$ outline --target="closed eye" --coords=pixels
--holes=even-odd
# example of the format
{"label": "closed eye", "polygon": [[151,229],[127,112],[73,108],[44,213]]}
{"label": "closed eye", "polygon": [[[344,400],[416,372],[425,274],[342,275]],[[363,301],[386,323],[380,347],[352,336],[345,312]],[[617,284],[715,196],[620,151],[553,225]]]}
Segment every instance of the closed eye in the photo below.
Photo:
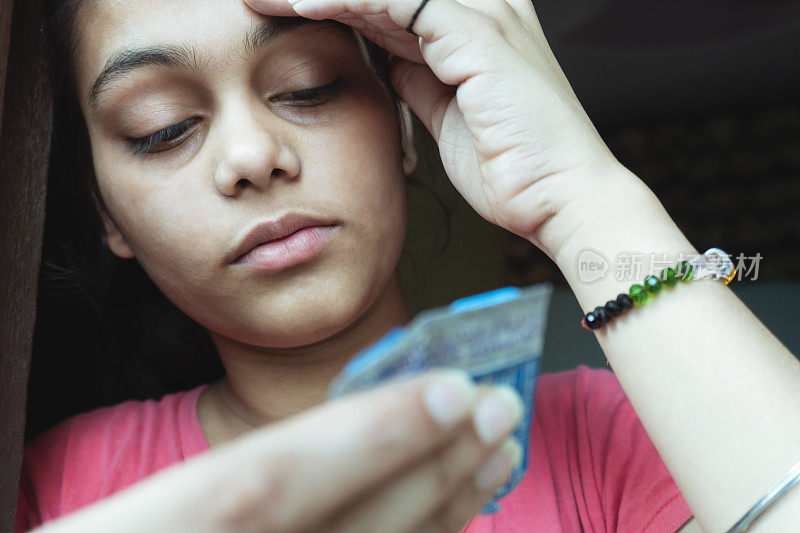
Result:
{"label": "closed eye", "polygon": [[128,142],[131,149],[135,155],[146,153],[155,153],[170,149],[176,145],[191,127],[199,121],[199,118],[192,118],[170,126],[146,137],[131,139]]}
{"label": "closed eye", "polygon": [[[343,82],[341,78],[338,78],[331,83],[325,86],[312,88],[291,92],[276,98],[277,101],[287,100],[290,102],[298,102],[311,105],[318,104],[327,99],[335,96],[341,92]],[[308,105],[302,105],[299,107],[304,107]]]}
{"label": "closed eye", "polygon": [[[168,150],[180,144],[187,134],[200,119],[193,118],[170,126],[150,135],[139,138],[129,139],[128,144],[134,155],[138,155],[146,153],[156,153]],[[282,95],[274,100],[281,102],[287,102],[291,105],[296,103],[296,107],[309,107],[323,103],[328,99],[332,98],[340,93],[344,84],[340,77],[325,86],[299,90]]]}

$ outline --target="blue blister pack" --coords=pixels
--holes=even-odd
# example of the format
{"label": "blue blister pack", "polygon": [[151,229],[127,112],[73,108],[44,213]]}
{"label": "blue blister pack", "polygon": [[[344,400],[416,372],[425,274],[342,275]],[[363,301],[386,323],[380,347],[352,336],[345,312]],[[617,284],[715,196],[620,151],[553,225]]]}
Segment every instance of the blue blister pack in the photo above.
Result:
{"label": "blue blister pack", "polygon": [[328,399],[334,399],[349,393],[370,388],[390,379],[415,375],[430,369],[446,367],[464,369],[477,384],[508,384],[518,391],[525,407],[523,418],[512,434],[523,447],[522,460],[507,483],[496,492],[480,513],[489,514],[500,510],[498,500],[513,490],[527,470],[529,452],[528,448],[536,388],[552,286],[549,281],[526,287],[507,287],[459,299],[446,306],[422,311],[403,327],[394,328],[377,342],[360,352],[348,362],[328,389]]}

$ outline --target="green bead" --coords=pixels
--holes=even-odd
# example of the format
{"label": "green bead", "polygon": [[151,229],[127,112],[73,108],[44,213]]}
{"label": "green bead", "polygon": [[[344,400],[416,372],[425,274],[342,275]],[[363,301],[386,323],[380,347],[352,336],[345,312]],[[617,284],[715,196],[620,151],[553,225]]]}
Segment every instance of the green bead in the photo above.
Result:
{"label": "green bead", "polygon": [[649,294],[643,286],[638,284],[633,284],[629,290],[629,294],[633,301],[635,305],[640,306],[644,304],[648,301]]}
{"label": "green bead", "polygon": [[654,295],[660,292],[662,287],[661,283],[657,277],[652,275],[645,278],[644,283],[646,290]]}
{"label": "green bead", "polygon": [[693,268],[690,264],[685,261],[680,261],[676,266],[677,270],[676,275],[680,280],[684,281],[688,281],[692,280]]}
{"label": "green bead", "polygon": [[661,271],[660,275],[660,279],[661,283],[667,287],[671,287],[675,286],[678,280],[674,269],[667,267]]}

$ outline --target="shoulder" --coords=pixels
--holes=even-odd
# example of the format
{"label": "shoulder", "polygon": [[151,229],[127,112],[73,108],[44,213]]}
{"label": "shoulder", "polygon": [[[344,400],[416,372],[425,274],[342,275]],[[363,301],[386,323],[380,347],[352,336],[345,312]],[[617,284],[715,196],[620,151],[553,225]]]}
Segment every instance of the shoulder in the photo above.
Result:
{"label": "shoulder", "polygon": [[161,469],[202,450],[202,434],[196,420],[196,402],[202,387],[167,395],[158,400],[129,401],[74,416],[60,423],[26,445],[23,457],[21,488],[29,505],[34,508],[42,521],[55,518],[110,495]]}

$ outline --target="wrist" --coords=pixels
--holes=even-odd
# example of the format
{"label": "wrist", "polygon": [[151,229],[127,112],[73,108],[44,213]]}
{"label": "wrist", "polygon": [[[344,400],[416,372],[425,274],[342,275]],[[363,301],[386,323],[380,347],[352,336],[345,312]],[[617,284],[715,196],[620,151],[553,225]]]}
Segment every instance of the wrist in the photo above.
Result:
{"label": "wrist", "polygon": [[698,253],[667,213],[654,193],[635,175],[621,166],[595,180],[599,187],[593,187],[590,193],[575,199],[542,227],[537,240],[529,239],[545,251],[558,267],[578,299],[583,310],[588,311],[627,290],[634,283],[640,283],[648,274],[655,274],[669,263],[671,267],[683,255]]}

